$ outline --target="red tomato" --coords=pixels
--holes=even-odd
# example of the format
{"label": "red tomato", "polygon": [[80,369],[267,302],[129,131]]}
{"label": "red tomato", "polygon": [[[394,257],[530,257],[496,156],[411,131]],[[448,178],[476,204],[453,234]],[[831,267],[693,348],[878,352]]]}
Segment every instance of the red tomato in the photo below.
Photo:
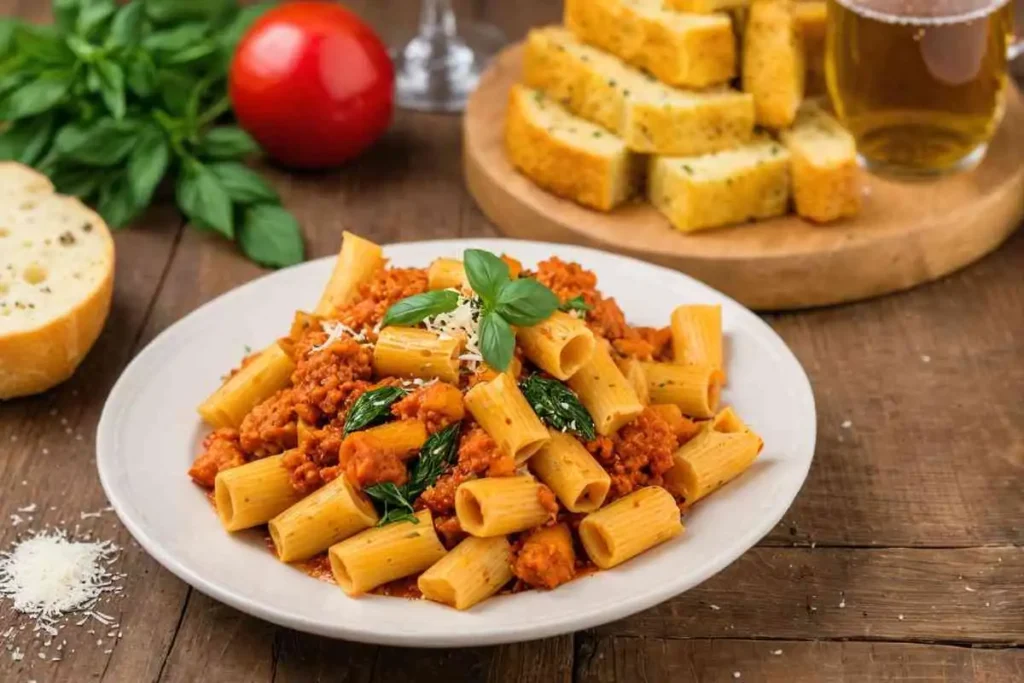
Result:
{"label": "red tomato", "polygon": [[394,69],[385,49],[375,33],[354,14],[338,5],[324,2],[292,2],[269,10],[253,25],[240,42],[232,62],[229,77],[229,93],[239,122],[263,147],[268,154],[285,165],[302,168],[321,168],[341,164],[367,149],[389,126],[393,112]]}

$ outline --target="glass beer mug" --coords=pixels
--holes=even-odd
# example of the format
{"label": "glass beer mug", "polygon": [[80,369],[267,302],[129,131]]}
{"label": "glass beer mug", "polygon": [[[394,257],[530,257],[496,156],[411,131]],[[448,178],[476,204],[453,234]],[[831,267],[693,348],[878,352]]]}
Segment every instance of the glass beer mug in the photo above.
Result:
{"label": "glass beer mug", "polygon": [[826,71],[829,90],[836,112],[855,137],[860,155],[868,169],[917,174],[940,173],[968,167],[980,160],[1000,121],[1008,85],[1008,61],[1020,53],[1021,44],[1013,45],[1014,0],[828,0]]}

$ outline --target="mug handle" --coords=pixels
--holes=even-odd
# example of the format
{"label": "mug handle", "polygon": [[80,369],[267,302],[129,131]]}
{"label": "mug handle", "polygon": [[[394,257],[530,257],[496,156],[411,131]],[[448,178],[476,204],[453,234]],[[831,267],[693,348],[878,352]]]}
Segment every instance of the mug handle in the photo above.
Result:
{"label": "mug handle", "polygon": [[1024,0],[1015,0],[1014,40],[1011,41],[1008,50],[1009,59],[1012,61],[1024,54]]}

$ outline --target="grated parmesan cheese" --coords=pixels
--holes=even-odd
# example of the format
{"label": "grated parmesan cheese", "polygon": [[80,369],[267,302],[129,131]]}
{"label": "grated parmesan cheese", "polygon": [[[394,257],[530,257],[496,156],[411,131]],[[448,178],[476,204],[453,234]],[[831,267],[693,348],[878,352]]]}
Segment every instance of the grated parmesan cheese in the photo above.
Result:
{"label": "grated parmesan cheese", "polygon": [[52,623],[67,612],[92,606],[102,594],[111,590],[113,580],[106,566],[118,549],[109,541],[86,543],[69,541],[63,531],[42,531],[18,544],[11,551],[0,554],[0,596],[12,599],[14,610],[37,618],[37,628],[53,633]]}
{"label": "grated parmesan cheese", "polygon": [[465,340],[465,351],[459,356],[459,360],[464,362],[469,370],[474,370],[484,360],[479,345],[479,328],[481,305],[479,298],[475,296],[466,296],[457,290],[451,289],[459,293],[458,303],[455,309],[447,313],[442,313],[425,320],[424,324],[427,330],[438,333],[441,339],[460,337]]}
{"label": "grated parmesan cheese", "polygon": [[346,335],[351,336],[358,344],[368,344],[369,341],[364,333],[359,332],[339,321],[325,320],[321,322],[321,329],[328,334],[328,338],[322,344],[311,347],[308,353],[311,354],[322,351],[341,339]]}

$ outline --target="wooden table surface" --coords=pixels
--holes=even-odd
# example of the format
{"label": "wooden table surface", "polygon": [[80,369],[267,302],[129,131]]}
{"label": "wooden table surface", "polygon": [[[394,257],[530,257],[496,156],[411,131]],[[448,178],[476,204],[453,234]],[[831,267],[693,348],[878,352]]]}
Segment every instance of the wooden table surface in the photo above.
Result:
{"label": "wooden table surface", "polygon": [[[602,683],[608,681],[1024,681],[1024,232],[1018,232],[1002,249],[966,270],[915,291],[855,305],[766,317],[803,363],[815,388],[819,411],[817,452],[808,481],[782,523],[756,547],[709,582],[642,614],[576,634],[508,646],[434,651],[360,645],[306,635],[250,618],[191,589],[142,552],[111,512],[83,519],[80,514],[107,506],[94,466],[94,432],[106,395],[128,361],[159,333],[195,307],[262,273],[227,244],[187,228],[173,206],[164,203],[149,210],[132,229],[117,233],[118,267],[113,308],[102,338],[73,379],[48,394],[0,405],[0,520],[33,503],[37,506],[31,525],[2,525],[0,548],[7,548],[29,526],[76,524],[124,547],[116,568],[126,574],[124,595],[104,608],[117,618],[122,637],[109,638],[100,625],[65,628],[63,661],[50,662],[54,650],[17,628],[28,622],[0,601],[0,634],[16,627],[0,651],[0,681],[132,682],[489,681]],[[358,161],[334,173],[293,175],[271,170],[270,176],[303,225],[310,258],[336,253],[343,227],[380,242],[495,235],[463,188],[460,166],[460,120],[454,117],[399,113],[387,138]],[[462,16],[479,15],[518,37],[531,25],[558,19],[558,3],[492,1],[457,5]],[[412,25],[416,2],[367,0],[356,7],[388,36]],[[46,19],[42,0],[0,0],[0,14]],[[18,646],[26,658],[14,662],[6,645]]]}

